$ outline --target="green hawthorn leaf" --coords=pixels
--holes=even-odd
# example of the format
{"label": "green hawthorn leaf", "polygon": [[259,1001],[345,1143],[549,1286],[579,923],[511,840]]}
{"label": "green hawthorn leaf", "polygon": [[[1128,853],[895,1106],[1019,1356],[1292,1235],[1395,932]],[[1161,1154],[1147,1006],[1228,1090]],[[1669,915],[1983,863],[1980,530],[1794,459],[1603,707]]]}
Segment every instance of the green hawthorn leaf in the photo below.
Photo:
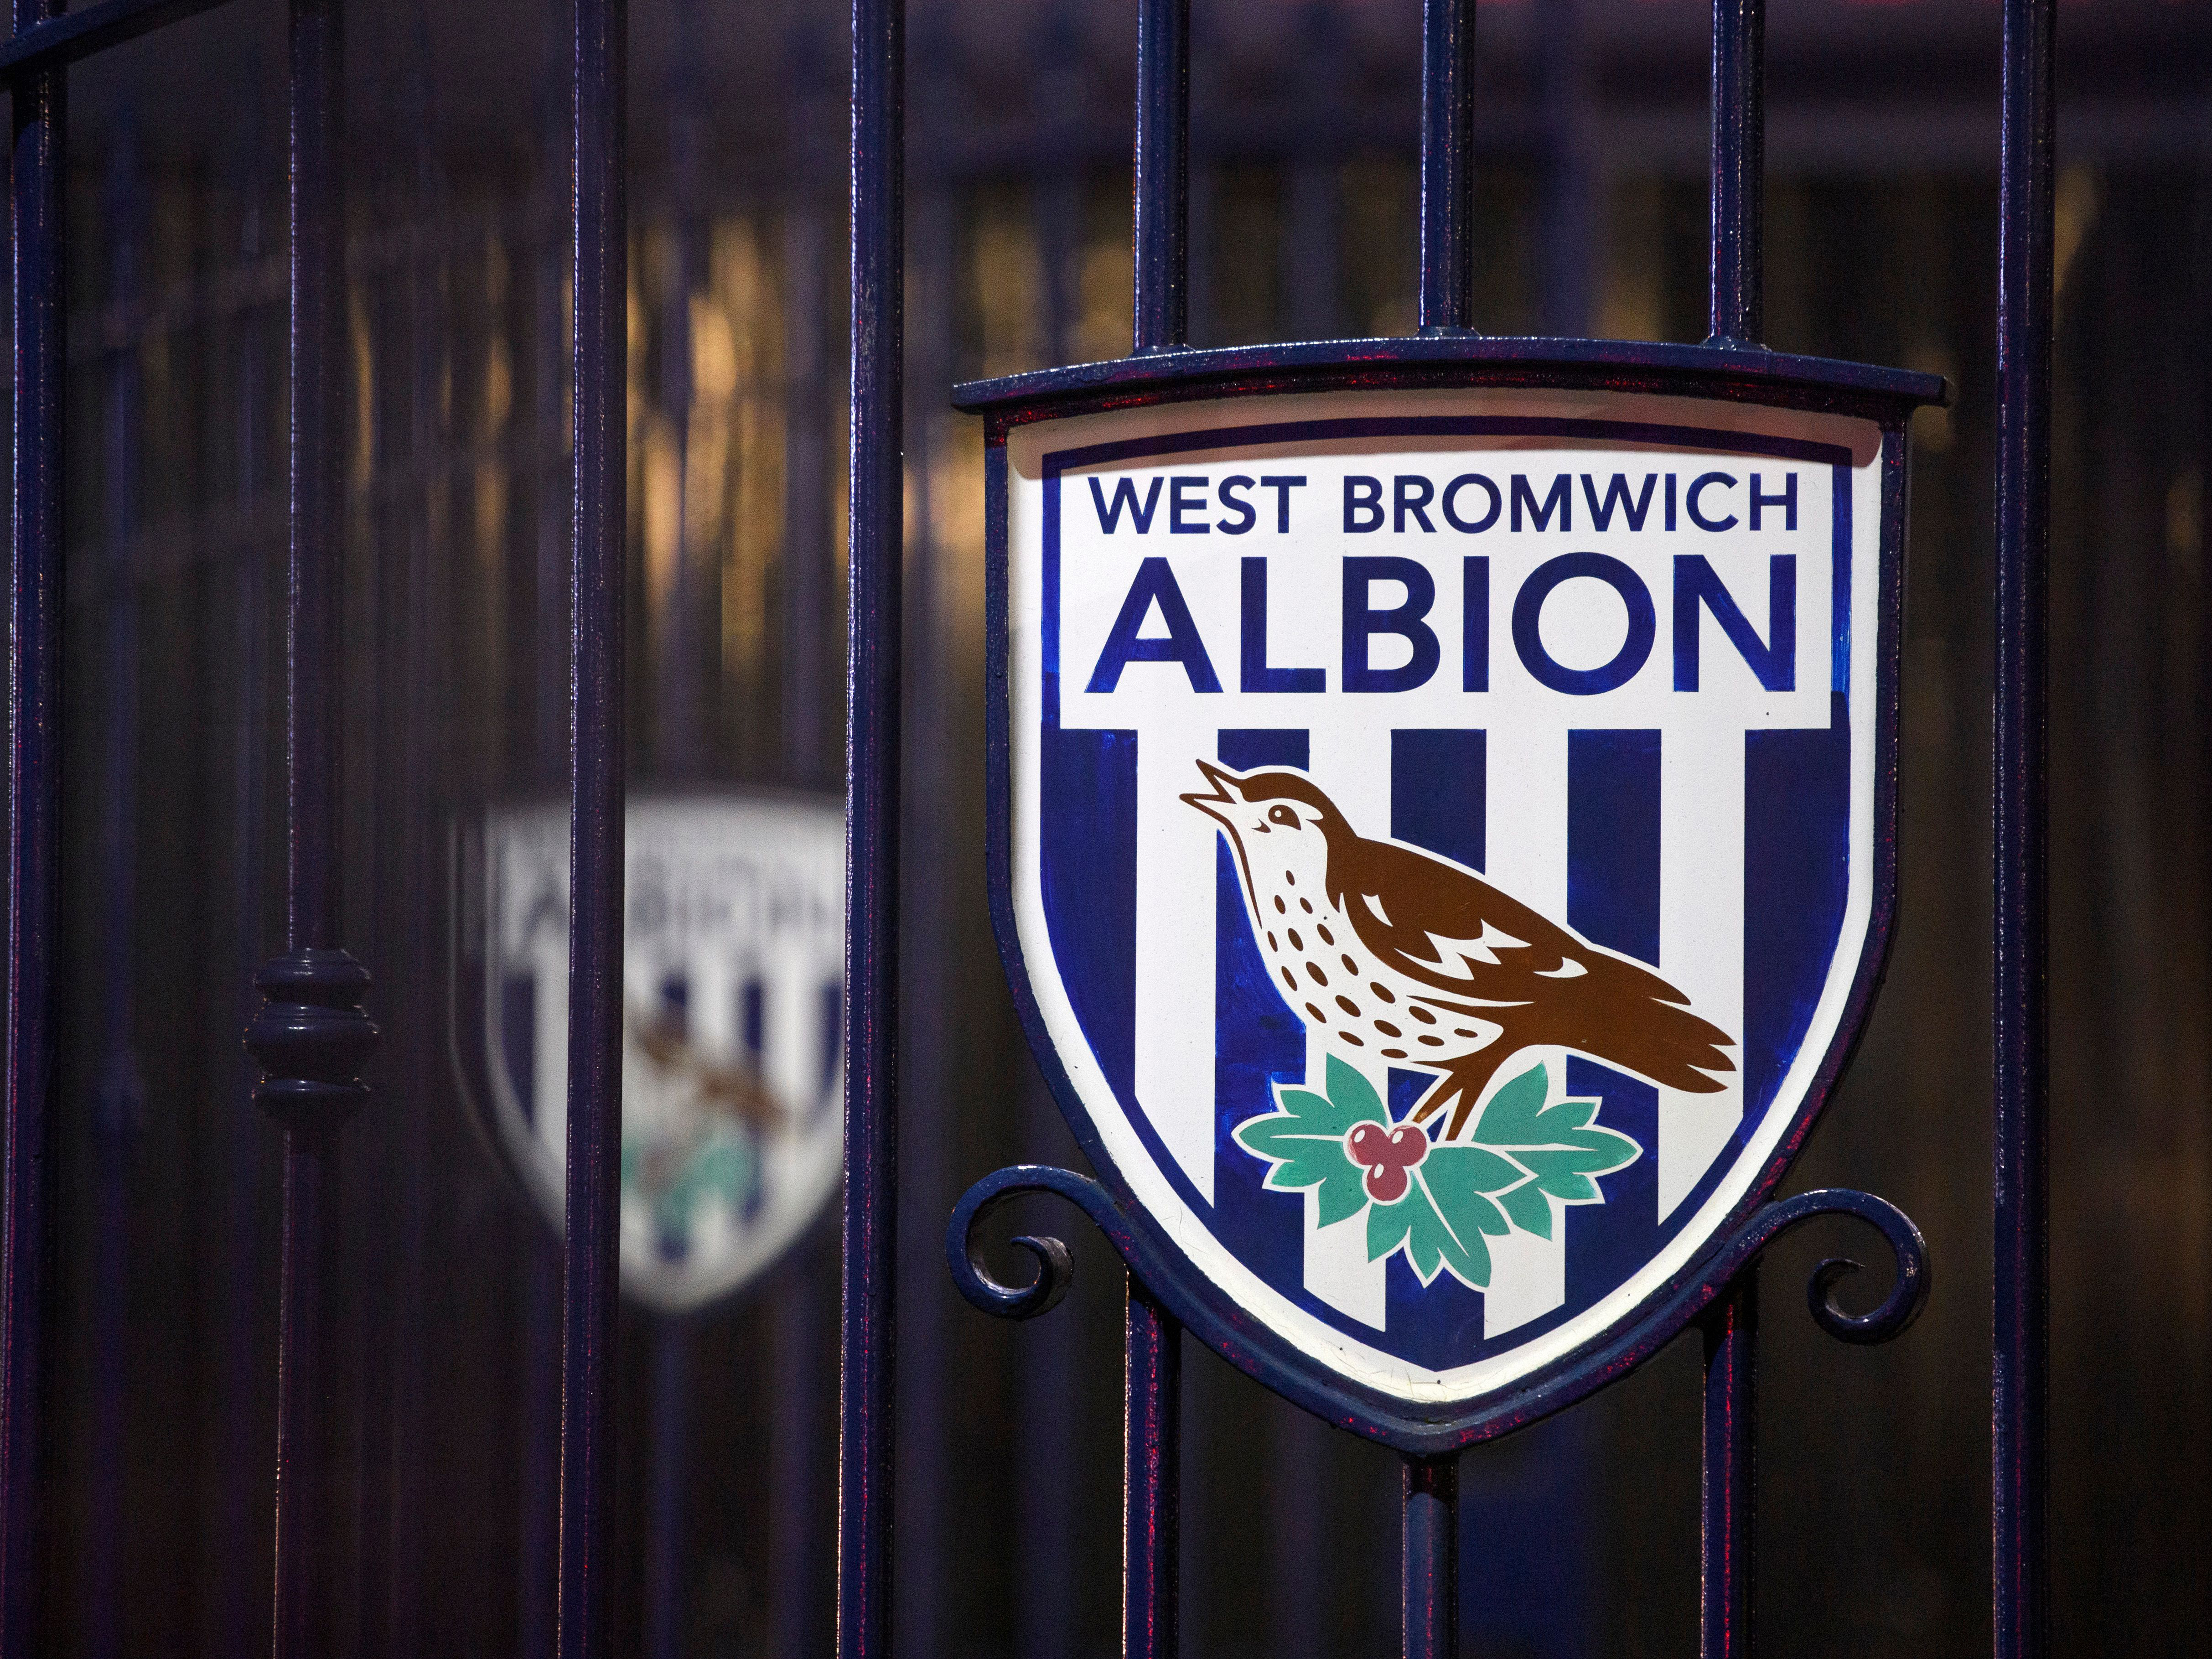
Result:
{"label": "green hawthorn leaf", "polygon": [[1537,1237],[1548,1240],[1552,1236],[1552,1217],[1550,1206],[1540,1182],[1530,1180],[1498,1195],[1497,1200],[1515,1224]]}
{"label": "green hawthorn leaf", "polygon": [[1367,1250],[1370,1261],[1381,1260],[1405,1241],[1413,1226],[1416,1212],[1426,1206],[1416,1190],[1410,1188],[1407,1197],[1391,1204],[1375,1203],[1369,1210],[1367,1226]]}
{"label": "green hawthorn leaf", "polygon": [[1300,1087],[1276,1086],[1278,1112],[1248,1119],[1233,1133],[1240,1146],[1273,1164],[1262,1185],[1281,1192],[1318,1187],[1318,1224],[1325,1227],[1352,1216],[1367,1203],[1360,1170],[1344,1150],[1344,1137],[1361,1121],[1389,1121],[1379,1100],[1354,1067],[1344,1067],[1358,1086],[1352,1090],[1335,1073],[1332,1061],[1330,1096]]}
{"label": "green hawthorn leaf", "polygon": [[[1482,1236],[1484,1231],[1506,1231],[1502,1216],[1494,1228],[1485,1228],[1468,1207],[1454,1220],[1446,1220],[1423,1176],[1428,1166],[1426,1161],[1415,1170],[1407,1197],[1389,1205],[1374,1204],[1369,1211],[1367,1244],[1370,1261],[1382,1260],[1401,1245],[1420,1282],[1425,1286],[1447,1268],[1473,1289],[1486,1288],[1490,1273],[1490,1257]],[[1470,1205],[1491,1208],[1488,1200],[1470,1188],[1464,1195]]]}
{"label": "green hawthorn leaf", "polygon": [[1540,1062],[1502,1085],[1493,1095],[1474,1131],[1474,1140],[1486,1146],[1506,1146],[1543,1143],[1553,1138],[1543,1123],[1549,1079]]}
{"label": "green hawthorn leaf", "polygon": [[1551,1220],[1547,1195],[1573,1205],[1601,1202],[1604,1195],[1594,1177],[1622,1170],[1643,1155],[1643,1148],[1632,1138],[1593,1123],[1601,1103],[1593,1097],[1571,1097],[1547,1105],[1550,1081],[1540,1064],[1510,1080],[1495,1093],[1478,1124],[1473,1140],[1506,1157],[1535,1177],[1527,1187],[1498,1198],[1515,1223],[1540,1237],[1551,1237]]}
{"label": "green hawthorn leaf", "polygon": [[1346,1132],[1358,1121],[1364,1120],[1388,1124],[1391,1117],[1371,1084],[1357,1067],[1332,1053],[1327,1059],[1326,1087],[1335,1109],[1346,1115],[1344,1126]]}
{"label": "green hawthorn leaf", "polygon": [[1502,1237],[1510,1231],[1508,1218],[1484,1193],[1520,1180],[1520,1171],[1512,1169],[1508,1178],[1493,1182],[1482,1179],[1473,1171],[1476,1160],[1504,1166],[1508,1161],[1475,1147],[1440,1147],[1431,1152],[1414,1171],[1416,1180],[1426,1189],[1441,1220],[1457,1236],[1471,1237],[1479,1233]]}

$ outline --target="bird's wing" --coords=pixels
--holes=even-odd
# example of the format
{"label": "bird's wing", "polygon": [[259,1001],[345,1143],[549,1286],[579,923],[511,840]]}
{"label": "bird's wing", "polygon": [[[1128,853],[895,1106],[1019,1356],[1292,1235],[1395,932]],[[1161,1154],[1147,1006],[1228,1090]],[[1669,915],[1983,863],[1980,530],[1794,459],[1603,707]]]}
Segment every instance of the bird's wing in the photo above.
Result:
{"label": "bird's wing", "polygon": [[1720,1088],[1710,1074],[1734,1070],[1730,1036],[1690,1010],[1690,999],[1650,968],[1589,944],[1471,873],[1410,848],[1364,841],[1346,865],[1346,889],[1336,899],[1366,947],[1397,972],[1437,992],[1437,1002],[1466,1010],[1526,1008],[1519,1040],[1558,1044],[1609,1060],[1662,1085],[1697,1091]]}
{"label": "bird's wing", "polygon": [[1345,891],[1331,896],[1349,916],[1364,945],[1392,969],[1441,992],[1477,1002],[1518,1005],[1546,995],[1552,982],[1589,974],[1596,956],[1571,934],[1478,877],[1415,850],[1385,842],[1363,841],[1347,864]]}

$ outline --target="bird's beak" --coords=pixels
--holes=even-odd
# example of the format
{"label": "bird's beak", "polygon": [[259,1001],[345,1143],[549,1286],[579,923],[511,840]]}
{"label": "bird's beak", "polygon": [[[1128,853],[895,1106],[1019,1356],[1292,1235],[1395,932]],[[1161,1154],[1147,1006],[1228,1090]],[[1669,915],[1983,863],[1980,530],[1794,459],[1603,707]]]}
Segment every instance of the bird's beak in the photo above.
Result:
{"label": "bird's beak", "polygon": [[1242,801],[1236,789],[1237,780],[1230,774],[1205,760],[1195,763],[1212,790],[1210,793],[1195,793],[1182,794],[1180,799],[1226,827],[1232,827],[1225,809]]}

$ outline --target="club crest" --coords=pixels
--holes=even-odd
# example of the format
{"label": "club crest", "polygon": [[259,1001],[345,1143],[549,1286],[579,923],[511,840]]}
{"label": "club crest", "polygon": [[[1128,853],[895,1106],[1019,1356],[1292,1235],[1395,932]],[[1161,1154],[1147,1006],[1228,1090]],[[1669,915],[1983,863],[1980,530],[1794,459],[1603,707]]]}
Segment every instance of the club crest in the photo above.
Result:
{"label": "club crest", "polygon": [[1773,1188],[1832,1086],[1877,981],[1892,904],[1890,767],[1902,471],[1898,422],[1620,392],[1341,392],[1155,405],[1008,422],[993,451],[994,908],[1018,1002],[1071,1121],[1109,1188],[1175,1263],[1181,1307],[1260,1333],[1243,1363],[1445,1420],[1635,1328]]}
{"label": "club crest", "polygon": [[[623,1289],[659,1310],[683,1311],[732,1293],[762,1273],[800,1235],[836,1188],[841,1168],[842,815],[833,802],[764,794],[633,799],[628,811],[620,1254]],[[518,1182],[556,1228],[563,1209],[568,1060],[566,1007],[569,895],[568,813],[565,804],[493,808],[460,838],[456,943],[455,1050],[480,1121]]]}

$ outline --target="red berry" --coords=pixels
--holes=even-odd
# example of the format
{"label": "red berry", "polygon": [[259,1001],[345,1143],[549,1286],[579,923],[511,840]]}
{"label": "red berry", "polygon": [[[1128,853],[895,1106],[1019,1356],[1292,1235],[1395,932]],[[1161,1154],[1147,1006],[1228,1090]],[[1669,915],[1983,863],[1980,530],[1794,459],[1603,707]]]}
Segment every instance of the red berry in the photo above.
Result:
{"label": "red berry", "polygon": [[1367,1170],[1364,1178],[1365,1188],[1370,1197],[1378,1203],[1393,1203],[1404,1197],[1410,1185],[1410,1179],[1404,1167],[1390,1164],[1376,1164]]}
{"label": "red berry", "polygon": [[1370,1198],[1380,1203],[1393,1203],[1404,1197],[1410,1185],[1408,1171],[1424,1159],[1430,1146],[1426,1133],[1409,1123],[1389,1128],[1372,1121],[1363,1121],[1346,1136],[1346,1153],[1364,1170],[1364,1186]]}
{"label": "red berry", "polygon": [[1347,1138],[1347,1150],[1353,1161],[1363,1165],[1377,1165],[1391,1161],[1389,1133],[1381,1125],[1370,1121],[1357,1124]]}

